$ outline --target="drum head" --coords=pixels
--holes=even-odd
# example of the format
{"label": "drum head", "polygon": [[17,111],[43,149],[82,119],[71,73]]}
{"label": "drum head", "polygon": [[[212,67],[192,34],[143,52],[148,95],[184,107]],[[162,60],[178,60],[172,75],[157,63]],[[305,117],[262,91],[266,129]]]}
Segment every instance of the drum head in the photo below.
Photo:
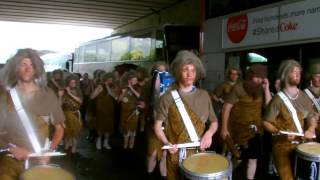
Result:
{"label": "drum head", "polygon": [[312,142],[307,143],[301,144],[297,146],[297,152],[304,155],[311,157],[320,158],[320,143]]}
{"label": "drum head", "polygon": [[45,180],[73,180],[75,179],[72,174],[63,169],[58,167],[44,166],[37,166],[29,169],[24,172],[21,177],[22,180]]}
{"label": "drum head", "polygon": [[196,174],[198,174],[202,176],[208,176],[216,174],[224,174],[229,173],[230,170],[231,172],[231,163],[224,157],[218,154],[212,153],[198,153],[200,154],[195,154],[189,157],[183,162],[182,167],[183,169],[189,173]]}

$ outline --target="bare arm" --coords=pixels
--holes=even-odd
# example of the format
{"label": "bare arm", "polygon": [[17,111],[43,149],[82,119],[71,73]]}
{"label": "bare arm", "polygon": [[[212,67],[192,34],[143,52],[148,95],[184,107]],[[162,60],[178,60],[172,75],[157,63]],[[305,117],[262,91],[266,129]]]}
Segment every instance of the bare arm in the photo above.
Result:
{"label": "bare arm", "polygon": [[164,144],[168,144],[169,142],[167,138],[162,129],[162,121],[158,120],[156,121],[155,122],[154,127],[155,133],[158,139]]}
{"label": "bare arm", "polygon": [[224,103],[224,101],[220,98],[214,94],[210,94],[212,95],[210,96],[213,101],[215,102],[219,102]]}
{"label": "bare arm", "polygon": [[125,89],[122,89],[120,94],[117,100],[119,102],[121,102],[127,91],[126,87]]}
{"label": "bare arm", "polygon": [[62,125],[63,124],[58,123],[60,124],[55,124],[54,127],[55,130],[54,133],[50,149],[54,150],[54,148],[55,150],[63,137],[64,133],[64,129]]}
{"label": "bare arm", "polygon": [[138,98],[140,98],[140,93],[134,89],[130,84],[129,86],[128,86],[132,93]]}
{"label": "bare arm", "polygon": [[305,135],[304,137],[308,139],[312,139],[315,135],[315,130],[317,127],[317,122],[319,119],[319,114],[317,114],[317,116],[312,117],[309,121],[308,125],[309,125],[308,129],[305,131]]}
{"label": "bare arm", "polygon": [[265,78],[262,86],[264,91],[264,100],[265,98],[264,106],[266,107],[269,103],[271,101],[272,97],[269,87],[269,82],[267,78]]}
{"label": "bare arm", "polygon": [[77,103],[82,104],[82,100],[79,96],[81,95],[78,95],[78,96],[72,93],[69,87],[67,87],[66,90],[67,95],[69,95],[72,99],[76,101]]}
{"label": "bare arm", "polygon": [[101,85],[97,85],[99,86],[95,89],[94,90],[90,95],[90,99],[94,99],[95,98],[102,92],[103,88],[102,89]]}
{"label": "bare arm", "polygon": [[209,128],[205,133],[201,139],[200,148],[202,150],[206,150],[204,149],[209,148],[212,142],[212,137],[216,131],[218,127],[218,125],[217,121],[212,121],[209,127]]}
{"label": "bare arm", "polygon": [[[158,139],[165,145],[172,145],[168,140],[165,134],[162,129],[162,121],[158,120],[156,120],[155,123],[154,127],[155,133]],[[176,153],[178,150],[177,145],[173,145],[173,148],[168,150],[172,154]]]}
{"label": "bare arm", "polygon": [[231,110],[233,106],[233,104],[227,103],[225,103],[223,107],[222,114],[222,124],[221,135],[224,140],[226,137],[226,136],[230,135],[228,129],[228,123]]}
{"label": "bare arm", "polygon": [[264,121],[263,124],[264,127],[266,131],[267,131],[273,134],[276,133],[280,132],[279,131],[276,127],[269,122],[268,121]]}

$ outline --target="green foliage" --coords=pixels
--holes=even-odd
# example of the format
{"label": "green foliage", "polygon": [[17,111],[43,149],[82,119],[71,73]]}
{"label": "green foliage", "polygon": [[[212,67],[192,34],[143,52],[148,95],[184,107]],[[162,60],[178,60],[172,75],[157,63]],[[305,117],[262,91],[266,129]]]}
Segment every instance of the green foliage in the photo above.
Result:
{"label": "green foliage", "polygon": [[143,60],[144,55],[142,51],[138,50],[132,50],[131,53],[131,60]]}
{"label": "green foliage", "polygon": [[121,58],[122,61],[135,60],[143,60],[145,59],[144,54],[142,51],[138,50],[132,50],[131,52],[127,52],[122,55]]}
{"label": "green foliage", "polygon": [[120,59],[123,61],[126,61],[131,60],[131,53],[129,52],[127,52],[123,54]]}

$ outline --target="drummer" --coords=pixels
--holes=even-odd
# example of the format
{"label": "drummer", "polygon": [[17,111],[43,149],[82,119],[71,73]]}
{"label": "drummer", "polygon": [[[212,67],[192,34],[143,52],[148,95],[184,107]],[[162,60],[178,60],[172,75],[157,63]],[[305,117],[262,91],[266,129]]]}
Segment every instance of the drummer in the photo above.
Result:
{"label": "drummer", "polygon": [[13,104],[13,100],[11,95],[9,92],[1,94],[0,99],[0,149],[3,151],[7,151],[7,155],[2,156],[0,160],[0,180],[14,180],[19,179],[20,174],[24,171],[24,160],[28,159],[29,154],[35,151],[36,147],[40,147],[34,145],[36,141],[43,147],[46,137],[48,137],[48,127],[51,122],[54,128],[53,138],[50,148],[52,150],[56,149],[62,138],[64,130],[63,125],[65,118],[57,97],[51,89],[46,86],[46,76],[43,63],[36,51],[31,49],[20,49],[7,63],[1,74],[2,83],[8,88],[14,88],[17,92],[19,98],[24,109],[29,116],[26,121],[31,124],[33,128],[32,131],[36,138],[29,138],[30,130],[26,130],[23,124],[23,120],[19,117]]}
{"label": "drummer", "polygon": [[[193,128],[196,132],[197,136],[201,138],[200,143],[200,149],[204,150],[210,146],[212,141],[212,137],[216,131],[218,126],[216,116],[213,110],[209,94],[204,90],[200,89],[195,86],[196,81],[197,81],[204,77],[204,68],[198,56],[189,51],[184,50],[179,52],[173,61],[170,69],[177,81],[174,90],[169,90],[161,97],[159,106],[156,113],[155,130],[156,135],[164,145],[172,146],[167,156],[167,178],[170,180],[174,180],[179,179],[179,171],[178,167],[179,163],[188,156],[189,156],[195,153],[195,149],[177,148],[177,144],[179,144],[191,142],[187,128]],[[186,127],[173,98],[172,91],[177,92],[181,98],[184,105],[192,122],[190,127]],[[166,125],[166,134],[161,128],[164,121]],[[207,131],[205,129],[205,124],[209,121],[209,127]]]}
{"label": "drummer", "polygon": [[[314,112],[311,101],[297,86],[299,85],[301,77],[301,72],[302,68],[298,62],[294,60],[286,60],[281,63],[278,71],[280,79],[281,90],[271,101],[266,111],[264,125],[265,129],[274,135],[272,138],[272,152],[274,160],[280,179],[284,179],[289,180],[294,179],[293,175],[292,160],[297,144],[301,143],[303,139],[311,139],[315,134],[316,120],[317,122],[318,117]],[[298,132],[304,136],[291,135]]]}
{"label": "drummer", "polygon": [[[310,79],[310,85],[304,91],[311,100],[313,103],[314,111],[320,113],[320,62],[316,62],[316,63],[311,64],[309,68],[309,71],[307,72]],[[318,121],[317,134],[317,138],[319,142],[320,138],[320,128],[319,123]],[[319,59],[318,61],[320,61]]]}

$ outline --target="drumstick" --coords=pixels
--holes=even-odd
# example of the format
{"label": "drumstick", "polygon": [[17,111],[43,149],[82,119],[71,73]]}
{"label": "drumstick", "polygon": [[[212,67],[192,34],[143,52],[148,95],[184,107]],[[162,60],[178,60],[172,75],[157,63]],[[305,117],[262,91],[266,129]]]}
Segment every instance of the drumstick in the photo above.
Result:
{"label": "drumstick", "polygon": [[[290,135],[301,136],[303,137],[305,135],[302,133],[293,132],[283,131],[278,131],[282,134]],[[315,135],[314,134],[313,138],[317,137]]]}
{"label": "drumstick", "polygon": [[57,152],[47,152],[43,153],[35,153],[29,154],[29,157],[37,157],[52,156],[60,156],[67,155],[65,153]]}
{"label": "drumstick", "polygon": [[[184,148],[195,147],[199,147],[200,146],[200,142],[190,142],[192,143],[187,143],[177,144],[177,148]],[[170,149],[174,147],[171,145],[166,145],[161,148],[163,149]]]}

